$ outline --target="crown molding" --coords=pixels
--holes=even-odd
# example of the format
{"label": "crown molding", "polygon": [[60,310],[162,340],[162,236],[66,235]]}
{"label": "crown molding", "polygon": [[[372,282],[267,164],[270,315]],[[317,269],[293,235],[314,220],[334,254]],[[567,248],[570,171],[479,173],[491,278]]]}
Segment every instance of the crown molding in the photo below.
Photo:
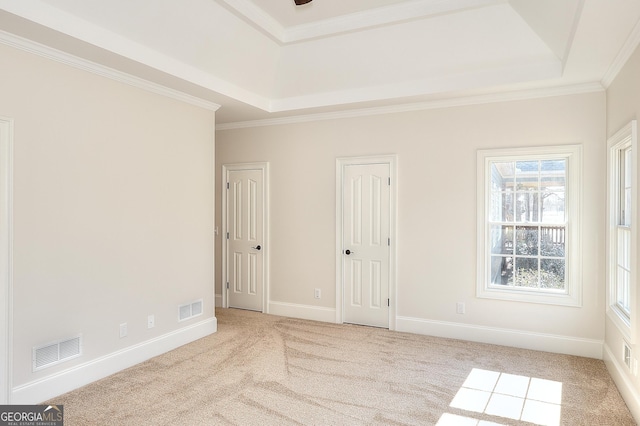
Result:
{"label": "crown molding", "polygon": [[508,3],[508,0],[410,0],[387,6],[349,14],[305,24],[289,27],[285,27],[254,3],[248,0],[218,0],[233,9],[259,29],[281,44],[293,43],[312,39],[332,36],[337,34],[361,30],[374,27],[430,17],[442,14],[462,11],[467,9]]}
{"label": "crown molding", "polygon": [[245,18],[275,40],[281,43],[285,38],[285,28],[276,20],[262,9],[249,0],[217,0],[220,2],[225,4]]}
{"label": "crown molding", "polygon": [[369,116],[408,112],[424,110],[456,107],[513,101],[580,94],[605,91],[604,87],[598,82],[582,84],[504,92],[473,96],[435,100],[423,102],[367,108],[333,112],[312,114],[257,120],[216,124],[216,131],[291,124]]}
{"label": "crown molding", "polygon": [[283,43],[297,42],[315,38],[328,37],[337,34],[361,30],[369,28],[431,17],[442,14],[463,11],[461,10],[507,3],[507,0],[414,0],[341,16],[312,23],[285,28]]}
{"label": "crown molding", "polygon": [[0,31],[0,43],[30,53],[104,77],[153,93],[170,98],[212,111],[218,110],[220,105],[152,82],[105,66],[67,53],[4,31]]}
{"label": "crown molding", "polygon": [[634,27],[631,33],[620,50],[605,74],[602,79],[602,85],[606,88],[608,88],[617,76],[636,49],[640,43],[640,21],[638,21]]}

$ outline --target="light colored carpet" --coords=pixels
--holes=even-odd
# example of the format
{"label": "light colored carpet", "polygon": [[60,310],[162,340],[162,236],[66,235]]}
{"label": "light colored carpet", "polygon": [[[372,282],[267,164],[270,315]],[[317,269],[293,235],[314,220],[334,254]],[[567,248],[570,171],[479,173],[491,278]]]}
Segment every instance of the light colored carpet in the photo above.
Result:
{"label": "light colored carpet", "polygon": [[[50,401],[64,406],[66,425],[411,425],[479,424],[532,425],[520,419],[539,416],[545,404],[553,409],[555,405],[541,402],[561,386],[560,425],[631,425],[635,423],[602,362],[597,360],[410,334],[352,325],[339,325],[287,318],[231,309],[216,309],[219,332]],[[507,416],[490,414],[518,400],[504,387],[508,380],[527,384],[530,393],[519,401],[528,408]],[[496,387],[483,392],[467,378],[473,372],[490,376],[502,373]],[[556,384],[555,389],[535,397],[533,382]],[[484,394],[492,400],[477,404]],[[471,402],[463,402],[462,396],[471,397]]]}

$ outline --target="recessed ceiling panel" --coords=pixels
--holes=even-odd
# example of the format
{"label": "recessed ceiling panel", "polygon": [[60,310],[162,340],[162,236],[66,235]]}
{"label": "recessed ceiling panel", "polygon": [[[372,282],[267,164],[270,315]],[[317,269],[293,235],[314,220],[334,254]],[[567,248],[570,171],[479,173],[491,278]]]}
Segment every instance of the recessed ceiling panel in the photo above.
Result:
{"label": "recessed ceiling panel", "polygon": [[277,21],[284,27],[308,24],[315,21],[331,19],[341,16],[360,12],[403,2],[406,4],[407,0],[315,0],[300,6],[296,6],[293,0],[247,0],[263,10]]}

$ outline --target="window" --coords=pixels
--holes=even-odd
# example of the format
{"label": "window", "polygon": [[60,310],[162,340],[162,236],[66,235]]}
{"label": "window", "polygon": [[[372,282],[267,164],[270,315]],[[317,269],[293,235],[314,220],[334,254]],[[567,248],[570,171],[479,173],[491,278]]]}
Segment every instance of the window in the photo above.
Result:
{"label": "window", "polygon": [[636,186],[635,154],[636,150],[636,122],[633,121],[608,140],[608,204],[609,208],[608,217],[608,246],[607,250],[608,266],[608,311],[609,315],[627,337],[631,337],[630,328],[633,305],[632,295],[635,291],[635,248],[636,240],[634,220],[636,209],[636,201],[632,193]]}
{"label": "window", "polygon": [[576,306],[581,304],[579,245],[579,184],[581,147],[577,145],[520,149],[483,150],[478,152],[478,276],[477,295],[481,297]]}

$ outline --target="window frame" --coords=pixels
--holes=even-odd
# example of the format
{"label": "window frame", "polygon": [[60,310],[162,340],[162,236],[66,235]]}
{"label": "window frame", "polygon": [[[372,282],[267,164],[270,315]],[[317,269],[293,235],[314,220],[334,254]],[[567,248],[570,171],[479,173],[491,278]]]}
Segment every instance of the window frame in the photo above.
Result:
{"label": "window frame", "polygon": [[[608,139],[607,144],[607,237],[606,257],[607,295],[607,315],[627,340],[632,344],[636,344],[636,337],[632,325],[636,323],[637,313],[637,305],[636,301],[637,293],[637,228],[636,224],[638,219],[637,198],[633,192],[637,190],[637,121],[633,120]],[[621,175],[624,171],[625,166],[621,154],[631,148],[631,213],[629,231],[630,235],[629,254],[630,261],[629,266],[630,271],[629,298],[629,314],[618,303],[618,282],[617,277],[618,255],[618,229],[626,226],[621,223],[623,180]]]}
{"label": "window frame", "polygon": [[[582,253],[580,241],[581,231],[582,165],[582,146],[578,144],[570,145],[517,148],[509,148],[478,150],[477,155],[477,273],[476,296],[482,298],[577,307],[582,306]],[[566,159],[565,206],[566,217],[565,232],[565,291],[547,291],[522,287],[513,287],[497,288],[491,285],[490,275],[491,271],[490,227],[489,214],[491,190],[491,163],[507,161],[549,160]]]}

